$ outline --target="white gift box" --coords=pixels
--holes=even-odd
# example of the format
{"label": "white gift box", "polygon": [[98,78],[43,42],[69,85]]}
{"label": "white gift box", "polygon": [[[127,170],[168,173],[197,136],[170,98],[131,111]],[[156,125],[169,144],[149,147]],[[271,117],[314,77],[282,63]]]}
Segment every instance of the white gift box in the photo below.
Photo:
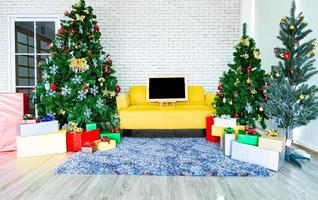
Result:
{"label": "white gift box", "polygon": [[239,143],[235,141],[232,142],[232,147],[231,158],[236,160],[240,160],[241,161],[259,165],[267,168],[274,171],[279,171],[279,170],[282,166],[284,162],[284,158],[285,152],[280,152],[262,149],[256,146],[248,145]]}
{"label": "white gift box", "polygon": [[39,135],[43,135],[47,134],[54,133],[58,132],[59,128],[59,126],[58,121],[54,120],[53,121],[36,123],[32,124],[20,124],[20,136],[22,137]]}
{"label": "white gift box", "polygon": [[220,141],[221,148],[225,156],[230,156],[231,154],[232,145],[232,141],[235,141],[235,134],[224,134],[221,138],[221,143]]}
{"label": "white gift box", "polygon": [[33,156],[40,155],[52,154],[61,153],[66,153],[66,129],[62,130],[59,131],[59,132],[43,135],[32,136],[26,137],[17,136],[17,157]]}
{"label": "white gift box", "polygon": [[217,126],[225,128],[229,127],[234,128],[236,125],[236,118],[214,118],[214,125]]}

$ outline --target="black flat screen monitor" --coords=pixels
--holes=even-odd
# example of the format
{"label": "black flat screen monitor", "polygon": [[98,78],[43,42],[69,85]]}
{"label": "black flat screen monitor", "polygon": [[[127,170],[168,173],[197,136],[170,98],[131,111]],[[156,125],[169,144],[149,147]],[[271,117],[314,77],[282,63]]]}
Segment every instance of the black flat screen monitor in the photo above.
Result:
{"label": "black flat screen monitor", "polygon": [[184,77],[150,77],[148,80],[148,96],[148,101],[157,101],[161,102],[178,101],[186,101],[187,99],[187,89],[186,78]]}

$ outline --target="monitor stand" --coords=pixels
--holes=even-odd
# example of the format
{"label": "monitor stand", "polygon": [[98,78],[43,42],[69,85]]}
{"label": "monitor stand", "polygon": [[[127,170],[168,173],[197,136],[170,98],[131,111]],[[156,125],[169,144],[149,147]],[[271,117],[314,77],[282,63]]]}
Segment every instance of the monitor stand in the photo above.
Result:
{"label": "monitor stand", "polygon": [[164,106],[169,106],[170,105],[175,106],[176,105],[176,101],[160,101],[160,105],[161,107]]}

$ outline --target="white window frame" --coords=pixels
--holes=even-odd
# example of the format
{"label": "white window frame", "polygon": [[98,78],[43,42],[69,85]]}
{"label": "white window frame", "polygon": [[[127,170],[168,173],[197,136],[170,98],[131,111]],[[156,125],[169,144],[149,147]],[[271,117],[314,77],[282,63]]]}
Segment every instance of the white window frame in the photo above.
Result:
{"label": "white window frame", "polygon": [[[52,15],[48,16],[44,15],[15,15],[13,16],[8,16],[7,20],[8,46],[7,59],[8,57],[8,91],[12,92],[16,92],[17,87],[16,84],[16,69],[15,56],[18,55],[15,51],[15,22],[44,22],[46,21],[55,22],[55,32],[56,34],[59,27],[60,17],[57,15]],[[41,55],[43,54],[37,52],[36,46],[34,48],[34,53],[30,53],[30,55],[34,55],[35,76],[35,87],[37,84],[37,69],[36,64],[37,60],[35,55]],[[36,45],[36,31],[34,31],[34,35],[35,45]],[[24,86],[20,88],[33,88],[34,86]],[[25,55],[27,53],[21,53]],[[44,54],[42,55],[47,55],[48,54]]]}

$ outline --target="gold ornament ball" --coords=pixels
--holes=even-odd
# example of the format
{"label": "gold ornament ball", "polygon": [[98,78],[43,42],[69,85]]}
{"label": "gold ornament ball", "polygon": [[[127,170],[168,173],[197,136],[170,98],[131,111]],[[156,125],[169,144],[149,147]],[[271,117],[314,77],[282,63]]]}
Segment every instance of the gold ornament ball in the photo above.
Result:
{"label": "gold ornament ball", "polygon": [[229,105],[233,105],[233,102],[231,101],[229,101]]}
{"label": "gold ornament ball", "polygon": [[252,91],[251,89],[251,94],[257,94],[257,92],[254,88]]}
{"label": "gold ornament ball", "polygon": [[292,25],[288,28],[291,30],[294,30],[295,29],[294,25]]}
{"label": "gold ornament ball", "polygon": [[305,98],[305,97],[302,93],[299,97],[300,100],[304,100]]}
{"label": "gold ornament ball", "polygon": [[263,106],[262,108],[261,106],[259,109],[260,112],[263,112],[264,110]]}
{"label": "gold ornament ball", "polygon": [[286,17],[284,16],[280,18],[280,22],[283,23],[285,23],[286,19]]}
{"label": "gold ornament ball", "polygon": [[247,84],[251,83],[251,80],[248,78],[246,81]]}
{"label": "gold ornament ball", "polygon": [[275,74],[276,79],[277,78],[281,77],[280,76],[280,75],[277,71]]}

